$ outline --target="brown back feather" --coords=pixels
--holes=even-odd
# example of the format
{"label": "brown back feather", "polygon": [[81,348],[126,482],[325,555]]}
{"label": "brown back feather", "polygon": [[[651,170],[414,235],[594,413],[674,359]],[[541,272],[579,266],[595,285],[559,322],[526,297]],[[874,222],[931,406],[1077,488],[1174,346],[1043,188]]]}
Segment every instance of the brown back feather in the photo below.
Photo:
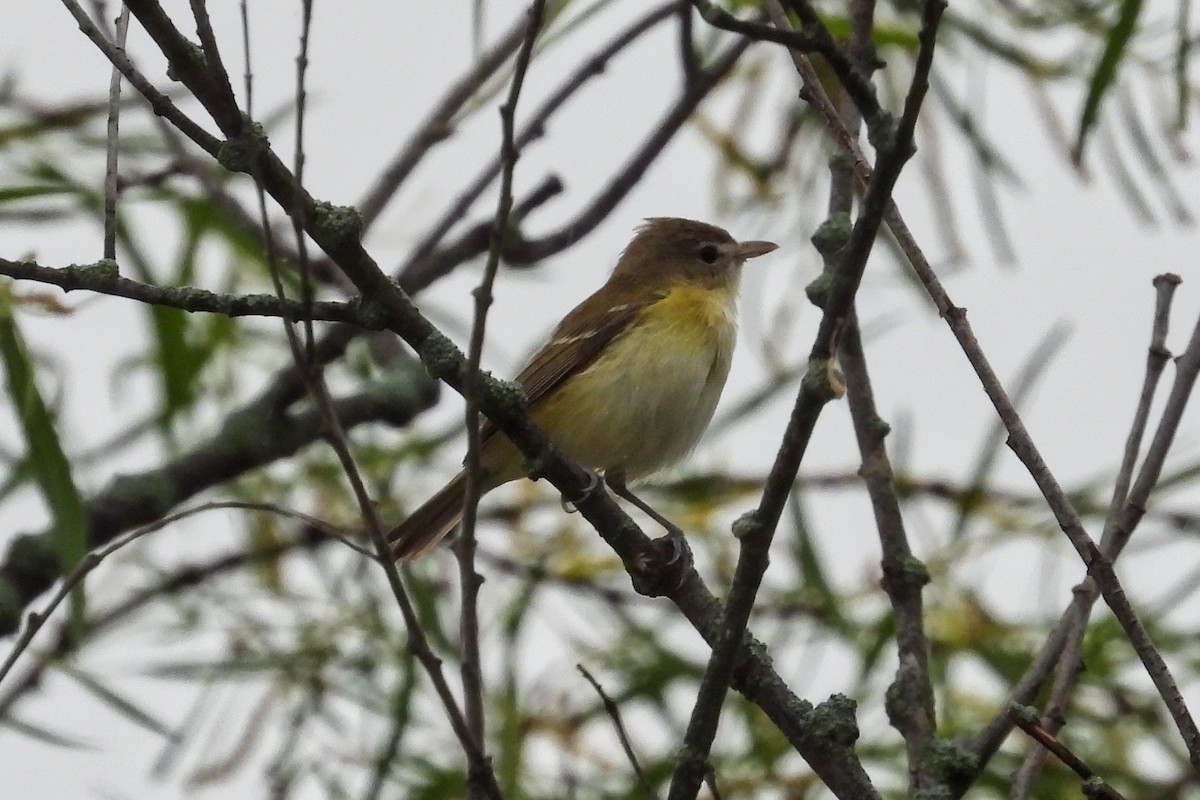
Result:
{"label": "brown back feather", "polygon": [[[608,309],[602,308],[612,302],[611,296],[597,293],[584,300],[563,319],[551,335],[550,339],[530,360],[515,380],[525,389],[530,409],[535,407],[540,400],[570,377],[587,368],[609,344],[627,330],[649,304],[657,300],[657,296],[636,301],[620,302]],[[480,432],[484,441],[496,433],[496,427],[486,420]]]}

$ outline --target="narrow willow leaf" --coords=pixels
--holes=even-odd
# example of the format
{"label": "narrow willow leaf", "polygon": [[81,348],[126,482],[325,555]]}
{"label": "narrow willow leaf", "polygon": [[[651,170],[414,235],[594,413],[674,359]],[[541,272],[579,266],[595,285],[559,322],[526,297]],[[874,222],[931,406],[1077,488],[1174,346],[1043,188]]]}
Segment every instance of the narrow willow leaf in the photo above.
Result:
{"label": "narrow willow leaf", "polygon": [[1097,121],[1100,104],[1113,83],[1118,68],[1136,28],[1143,4],[1142,0],[1122,0],[1115,24],[1108,33],[1102,52],[1090,79],[1087,94],[1081,115],[1078,133],[1072,156],[1077,165],[1081,160],[1085,144]]}
{"label": "narrow willow leaf", "polygon": [[126,719],[151,731],[166,737],[172,737],[176,735],[170,728],[128,698],[103,684],[94,677],[85,672],[60,664],[60,671],[78,682],[82,687],[101,701],[115,710]]}
{"label": "narrow willow leaf", "polygon": [[0,203],[4,203],[48,196],[57,196],[70,193],[68,191],[60,187],[33,184],[29,185],[0,187]]}
{"label": "narrow willow leaf", "polygon": [[51,745],[76,749],[92,749],[82,741],[50,730],[41,726],[21,721],[9,715],[0,719],[0,725],[31,738]]}
{"label": "narrow willow leaf", "polygon": [[[6,375],[6,388],[17,415],[28,453],[30,466],[51,515],[53,544],[64,573],[76,564],[87,550],[86,523],[82,501],[48,409],[36,384],[33,363],[12,312],[12,298],[8,287],[0,287],[0,356]],[[73,625],[79,626],[83,618],[83,594],[81,585],[72,594]]]}

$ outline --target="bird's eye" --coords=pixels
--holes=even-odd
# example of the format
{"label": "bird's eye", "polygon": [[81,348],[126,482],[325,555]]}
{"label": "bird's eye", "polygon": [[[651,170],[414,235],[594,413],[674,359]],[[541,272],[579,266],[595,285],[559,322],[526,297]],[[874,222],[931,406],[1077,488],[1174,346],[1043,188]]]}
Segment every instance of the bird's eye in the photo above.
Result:
{"label": "bird's eye", "polygon": [[712,244],[704,244],[697,252],[698,258],[705,263],[710,265],[715,264],[719,256],[718,248]]}

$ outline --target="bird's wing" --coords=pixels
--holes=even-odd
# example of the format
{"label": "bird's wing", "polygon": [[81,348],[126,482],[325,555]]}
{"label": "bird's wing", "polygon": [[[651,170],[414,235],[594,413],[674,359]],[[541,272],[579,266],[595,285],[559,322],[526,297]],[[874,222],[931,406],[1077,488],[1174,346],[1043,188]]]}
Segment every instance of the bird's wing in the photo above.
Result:
{"label": "bird's wing", "polygon": [[[559,324],[548,341],[529,361],[516,380],[525,390],[530,408],[568,378],[589,366],[610,343],[628,329],[646,307],[659,298],[620,303],[604,309],[598,308],[600,304],[610,303],[612,299],[594,294],[572,310]],[[485,422],[480,435],[485,442],[497,429],[489,422]]]}

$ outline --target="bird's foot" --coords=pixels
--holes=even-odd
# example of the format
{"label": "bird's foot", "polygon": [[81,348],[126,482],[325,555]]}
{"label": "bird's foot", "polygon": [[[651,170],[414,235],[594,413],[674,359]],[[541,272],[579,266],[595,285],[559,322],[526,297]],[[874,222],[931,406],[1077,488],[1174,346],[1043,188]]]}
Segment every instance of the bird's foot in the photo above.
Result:
{"label": "bird's foot", "polygon": [[650,540],[638,559],[638,568],[632,575],[634,589],[645,596],[654,597],[671,595],[681,589],[693,571],[693,554],[682,532],[677,527],[673,527],[663,536]]}
{"label": "bird's foot", "polygon": [[577,510],[577,504],[584,501],[594,493],[600,484],[600,480],[597,474],[593,472],[589,472],[589,481],[587,485],[577,497],[568,499],[565,495],[561,497],[561,504],[565,513],[575,513]]}

